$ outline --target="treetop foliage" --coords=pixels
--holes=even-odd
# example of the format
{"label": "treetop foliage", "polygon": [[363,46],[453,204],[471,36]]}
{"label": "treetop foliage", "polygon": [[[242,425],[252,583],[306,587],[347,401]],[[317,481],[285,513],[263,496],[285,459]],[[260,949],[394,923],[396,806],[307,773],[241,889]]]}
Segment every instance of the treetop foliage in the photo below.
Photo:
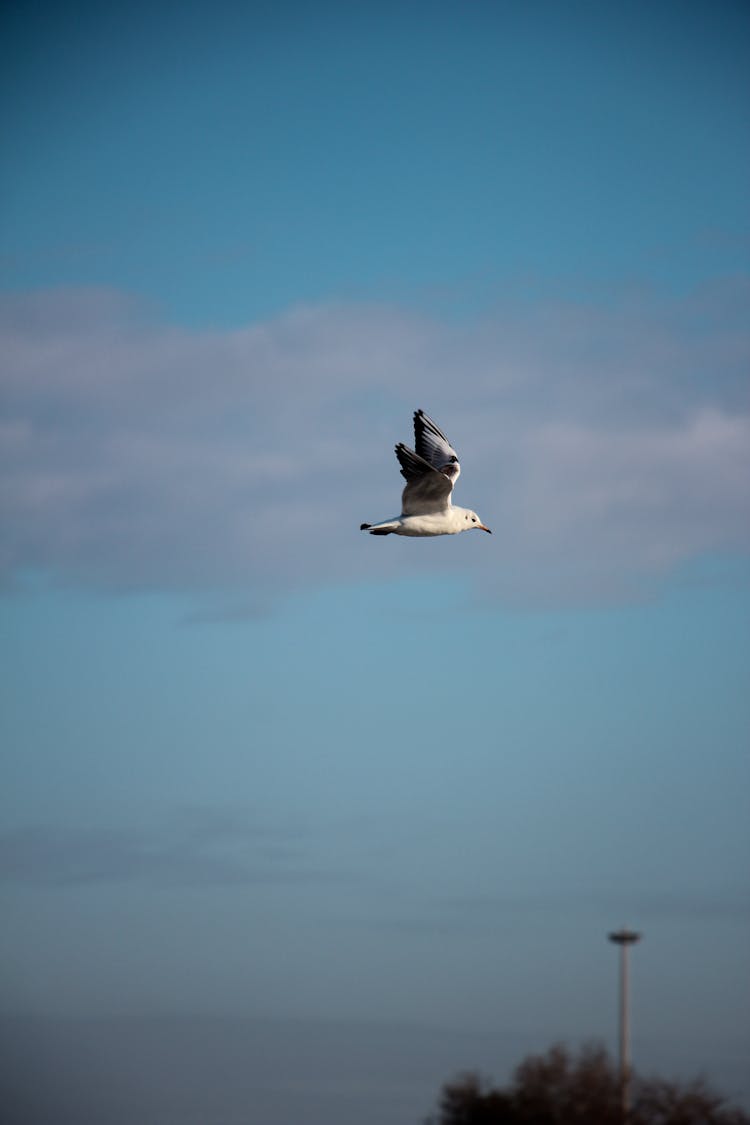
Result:
{"label": "treetop foliage", "polygon": [[[475,1073],[467,1073],[444,1085],[441,1092],[438,1117],[427,1118],[426,1125],[623,1125],[620,1076],[618,1069],[602,1046],[587,1045],[575,1056],[565,1046],[557,1044],[541,1055],[530,1055],[518,1065],[507,1088],[495,1088]],[[750,1125],[750,1116],[700,1080],[685,1084],[654,1078],[643,1078],[634,1073],[631,1077],[627,1125]]]}

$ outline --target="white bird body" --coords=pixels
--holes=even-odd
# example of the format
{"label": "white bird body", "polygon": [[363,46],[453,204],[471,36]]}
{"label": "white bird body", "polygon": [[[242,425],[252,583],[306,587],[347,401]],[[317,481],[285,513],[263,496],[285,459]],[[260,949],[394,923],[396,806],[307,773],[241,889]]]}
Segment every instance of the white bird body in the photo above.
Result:
{"label": "white bird body", "polygon": [[407,482],[402,494],[402,511],[399,516],[376,524],[361,524],[360,529],[376,535],[394,534],[413,537],[427,537],[448,534],[454,534],[473,529],[490,532],[473,510],[452,506],[451,497],[454,484],[460,474],[460,466],[457,455],[440,429],[421,409],[414,413],[414,423],[416,452],[400,442],[395,447],[402,474]]}
{"label": "white bird body", "polygon": [[402,515],[386,521],[365,527],[372,534],[396,534],[415,537],[425,537],[459,533],[472,528],[480,527],[484,530],[489,530],[479,523],[476,514],[467,509],[451,505],[446,511],[416,515]]}

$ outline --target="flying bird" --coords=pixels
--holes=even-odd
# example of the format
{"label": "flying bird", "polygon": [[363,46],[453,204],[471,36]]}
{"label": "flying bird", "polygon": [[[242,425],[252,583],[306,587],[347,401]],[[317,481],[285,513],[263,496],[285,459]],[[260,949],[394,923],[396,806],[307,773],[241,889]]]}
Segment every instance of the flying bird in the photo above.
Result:
{"label": "flying bird", "polygon": [[374,535],[393,534],[416,537],[456,534],[473,529],[479,529],[491,533],[474,511],[452,505],[451,498],[454,485],[460,474],[458,456],[439,427],[421,409],[414,412],[415,452],[403,443],[396,444],[395,451],[401,468],[400,472],[407,482],[402,494],[402,510],[399,516],[374,524],[362,523],[360,529]]}

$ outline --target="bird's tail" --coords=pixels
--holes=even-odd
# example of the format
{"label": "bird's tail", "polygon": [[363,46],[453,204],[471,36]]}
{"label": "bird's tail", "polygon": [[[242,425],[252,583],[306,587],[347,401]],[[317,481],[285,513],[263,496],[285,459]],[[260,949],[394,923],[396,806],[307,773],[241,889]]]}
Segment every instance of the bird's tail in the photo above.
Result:
{"label": "bird's tail", "polygon": [[360,530],[364,531],[368,531],[373,535],[379,535],[381,536],[391,534],[395,529],[395,524],[391,522],[375,525],[364,523],[360,525]]}

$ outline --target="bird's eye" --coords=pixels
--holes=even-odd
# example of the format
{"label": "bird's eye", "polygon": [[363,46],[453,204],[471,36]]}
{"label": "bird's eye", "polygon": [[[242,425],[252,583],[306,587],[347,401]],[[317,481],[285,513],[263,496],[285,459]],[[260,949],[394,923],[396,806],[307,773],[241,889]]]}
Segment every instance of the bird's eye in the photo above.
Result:
{"label": "bird's eye", "polygon": [[472,517],[472,522],[476,523],[476,518],[474,517]]}

